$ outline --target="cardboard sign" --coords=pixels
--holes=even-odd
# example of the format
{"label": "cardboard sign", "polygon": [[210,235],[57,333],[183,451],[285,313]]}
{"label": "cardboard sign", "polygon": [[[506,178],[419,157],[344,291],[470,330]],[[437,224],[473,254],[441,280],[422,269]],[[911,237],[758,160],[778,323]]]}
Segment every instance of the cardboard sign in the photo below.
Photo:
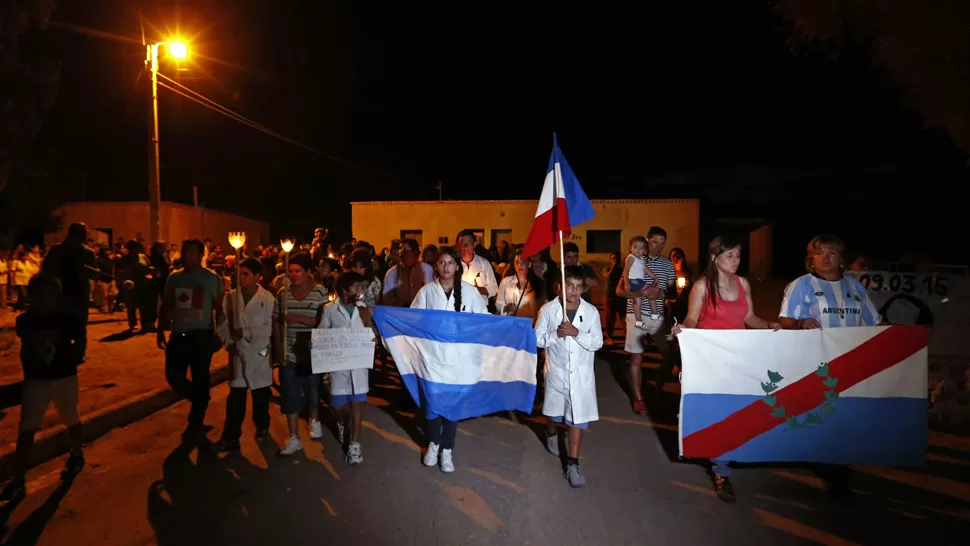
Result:
{"label": "cardboard sign", "polygon": [[331,328],[312,329],[311,342],[311,360],[313,373],[326,373],[336,371],[359,369],[372,369],[374,360],[375,346],[374,332],[369,329]]}

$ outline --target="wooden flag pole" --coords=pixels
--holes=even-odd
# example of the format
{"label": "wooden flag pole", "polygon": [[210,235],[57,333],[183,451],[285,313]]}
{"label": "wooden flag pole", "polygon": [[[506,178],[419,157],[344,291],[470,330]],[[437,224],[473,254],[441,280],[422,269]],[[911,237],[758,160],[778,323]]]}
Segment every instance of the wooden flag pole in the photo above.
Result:
{"label": "wooden flag pole", "polygon": [[[559,177],[558,156],[555,152],[558,148],[554,132],[554,152],[555,156],[553,163],[553,173],[554,177],[553,194],[553,210],[554,226],[559,228],[558,205],[558,197]],[[563,232],[560,228],[558,231],[558,237],[560,248],[561,287],[560,291],[563,310],[563,322],[567,321],[567,312],[565,292],[566,287]]]}
{"label": "wooden flag pole", "polygon": [[560,247],[561,264],[560,264],[562,280],[561,289],[561,297],[563,309],[563,320],[567,321],[567,312],[565,292],[566,288],[566,281],[564,257],[564,244],[562,231],[558,231]]}

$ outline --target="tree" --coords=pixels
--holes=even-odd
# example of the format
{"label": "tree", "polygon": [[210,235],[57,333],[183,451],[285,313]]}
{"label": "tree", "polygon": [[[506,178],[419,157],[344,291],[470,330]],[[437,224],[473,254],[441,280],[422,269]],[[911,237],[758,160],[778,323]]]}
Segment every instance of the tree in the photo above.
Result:
{"label": "tree", "polygon": [[43,126],[44,115],[53,103],[57,95],[61,66],[60,61],[49,57],[40,46],[38,36],[55,8],[55,0],[0,0],[0,193],[6,189],[21,158]]}
{"label": "tree", "polygon": [[873,64],[891,77],[903,92],[903,104],[920,112],[929,125],[941,128],[965,151],[970,152],[970,72],[967,67],[970,51],[967,30],[970,26],[970,3],[965,0],[779,0],[778,8],[794,30],[792,44],[797,49],[820,47],[833,56],[839,56],[854,47],[866,47]]}

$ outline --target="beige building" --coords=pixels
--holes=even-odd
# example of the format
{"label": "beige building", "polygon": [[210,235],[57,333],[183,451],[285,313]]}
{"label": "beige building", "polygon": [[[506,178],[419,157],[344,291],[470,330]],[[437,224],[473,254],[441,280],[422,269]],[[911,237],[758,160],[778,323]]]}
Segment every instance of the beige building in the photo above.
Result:
{"label": "beige building", "polygon": [[[379,249],[389,246],[391,240],[408,237],[416,239],[423,246],[429,244],[453,244],[458,232],[465,229],[475,230],[485,247],[504,239],[511,244],[524,243],[532,225],[538,201],[517,200],[513,201],[430,201],[352,202],[352,234],[359,240],[366,240]],[[628,253],[628,240],[635,235],[645,235],[650,226],[659,225],[668,232],[667,249],[682,247],[691,262],[696,262],[698,254],[699,226],[699,201],[692,199],[675,200],[592,200],[596,216],[575,229],[569,238],[579,246],[581,259],[590,262],[608,262],[610,252]],[[558,257],[558,248],[553,247],[553,255]]]}
{"label": "beige building", "polygon": [[[247,235],[247,245],[253,247],[261,243],[266,244],[270,242],[270,227],[268,223],[220,211],[162,201],[160,211],[162,222],[161,239],[169,243],[179,243],[184,240],[194,238],[202,239],[211,238],[214,243],[222,245],[224,249],[229,249],[228,236],[229,231],[244,231]],[[66,236],[68,226],[74,222],[83,222],[89,227],[104,233],[114,241],[120,236],[128,240],[149,237],[149,210],[147,202],[81,202],[66,204],[53,212],[63,220],[60,232],[47,234],[45,241],[48,245],[61,240]],[[146,240],[146,247],[152,242]]]}

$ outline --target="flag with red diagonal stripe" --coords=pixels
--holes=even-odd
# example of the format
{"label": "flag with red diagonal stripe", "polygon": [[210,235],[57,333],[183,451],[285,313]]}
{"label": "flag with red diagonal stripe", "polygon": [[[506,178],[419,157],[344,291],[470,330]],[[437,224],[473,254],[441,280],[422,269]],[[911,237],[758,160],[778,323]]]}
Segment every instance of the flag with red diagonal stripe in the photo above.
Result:
{"label": "flag with red diagonal stripe", "polygon": [[894,466],[923,466],[927,441],[927,333],[922,326],[891,326],[772,332],[768,331],[684,330],[679,336],[683,362],[680,431],[680,454],[685,457],[745,462],[808,462]]}

